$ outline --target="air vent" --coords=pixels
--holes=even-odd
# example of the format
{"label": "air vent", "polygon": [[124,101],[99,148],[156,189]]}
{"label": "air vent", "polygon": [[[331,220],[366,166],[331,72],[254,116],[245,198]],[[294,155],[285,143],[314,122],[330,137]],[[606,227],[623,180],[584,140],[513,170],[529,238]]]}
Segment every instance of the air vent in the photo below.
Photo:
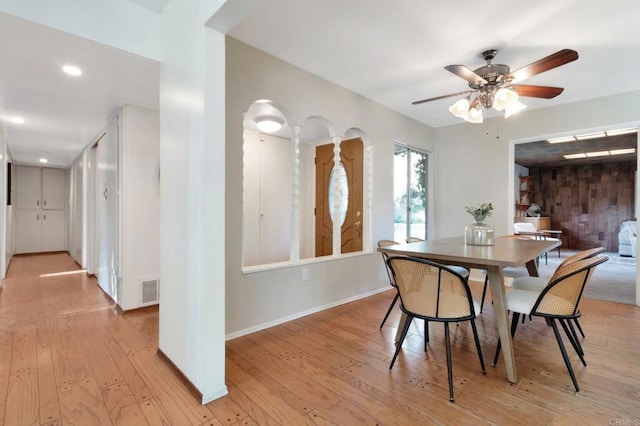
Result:
{"label": "air vent", "polygon": [[147,304],[158,303],[159,299],[159,279],[155,279],[151,280],[142,281],[140,286],[141,290],[141,304]]}

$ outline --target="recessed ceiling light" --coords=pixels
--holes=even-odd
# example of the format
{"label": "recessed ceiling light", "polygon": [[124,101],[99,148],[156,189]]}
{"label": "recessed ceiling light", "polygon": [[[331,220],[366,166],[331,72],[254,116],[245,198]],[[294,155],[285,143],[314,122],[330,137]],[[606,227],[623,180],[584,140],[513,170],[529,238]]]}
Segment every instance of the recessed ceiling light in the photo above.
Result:
{"label": "recessed ceiling light", "polygon": [[605,132],[607,136],[615,136],[620,135],[629,134],[637,132],[638,129],[635,127],[631,128],[619,129],[607,131]]}
{"label": "recessed ceiling light", "polygon": [[571,142],[575,141],[575,137],[573,136],[567,136],[565,137],[547,139],[548,144],[549,143],[560,143]]}
{"label": "recessed ceiling light", "polygon": [[41,163],[47,163],[48,161],[48,159],[46,158],[40,158],[39,161]]}
{"label": "recessed ceiling light", "polygon": [[82,74],[82,70],[79,68],[75,66],[71,65],[66,65],[61,69],[67,74],[73,76],[79,76]]}
{"label": "recessed ceiling light", "polygon": [[628,154],[635,153],[635,148],[626,148],[628,149],[624,149],[610,150],[610,154],[613,155]]}
{"label": "recessed ceiling light", "polygon": [[597,132],[593,133],[579,135],[575,135],[576,139],[581,140],[597,138],[605,137],[606,136],[604,132]]}
{"label": "recessed ceiling light", "polygon": [[566,154],[562,156],[566,159],[573,159],[582,158],[586,158],[586,155],[583,153],[580,153],[576,154]]}
{"label": "recessed ceiling light", "polygon": [[10,120],[12,123],[19,124],[24,124],[25,120],[21,117],[16,116],[12,117],[11,116]]}
{"label": "recessed ceiling light", "polygon": [[594,157],[607,156],[609,155],[609,151],[600,151],[596,152],[587,152],[586,155],[588,157]]}

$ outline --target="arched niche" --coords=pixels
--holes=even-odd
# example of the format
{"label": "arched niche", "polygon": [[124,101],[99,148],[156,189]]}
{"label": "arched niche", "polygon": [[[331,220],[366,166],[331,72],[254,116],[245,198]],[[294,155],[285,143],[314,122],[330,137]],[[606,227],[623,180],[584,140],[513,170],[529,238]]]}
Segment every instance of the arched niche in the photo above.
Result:
{"label": "arched niche", "polygon": [[[292,129],[288,124],[286,108],[270,100],[257,100],[249,106],[243,117],[243,229],[242,233],[243,243],[243,267],[288,262],[290,258],[291,248],[291,230],[289,221],[282,219],[291,217],[291,207],[293,170],[291,145]],[[278,130],[267,133],[258,128],[257,122],[260,117],[267,117],[280,123],[282,127]]]}
{"label": "arched niche", "polygon": [[[243,175],[243,271],[250,271],[296,264],[305,260],[325,256],[338,256],[370,248],[368,239],[370,219],[367,212],[371,210],[366,194],[364,174],[367,139],[366,133],[357,128],[349,128],[342,138],[331,121],[321,116],[309,116],[300,124],[292,124],[285,107],[272,101],[261,100],[252,103],[244,114]],[[282,124],[281,128],[268,134],[257,127],[257,117],[271,117]],[[357,209],[349,211],[354,181],[361,196]],[[358,158],[360,174],[354,179],[351,158]],[[354,145],[360,149],[357,154],[345,157]],[[353,246],[354,234],[360,242]],[[319,223],[319,216],[325,221]],[[350,221],[351,227],[344,225]]]}

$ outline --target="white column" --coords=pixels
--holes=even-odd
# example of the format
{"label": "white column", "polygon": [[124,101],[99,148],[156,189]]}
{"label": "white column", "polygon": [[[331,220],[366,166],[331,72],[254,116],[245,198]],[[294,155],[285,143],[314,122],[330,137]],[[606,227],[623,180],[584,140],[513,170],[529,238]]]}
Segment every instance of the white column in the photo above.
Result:
{"label": "white column", "polygon": [[[329,183],[333,185],[333,190],[334,198],[328,201],[333,205],[332,223],[333,222],[333,245],[332,256],[339,256],[341,253],[341,228],[340,213],[342,204],[344,201],[339,195],[339,179],[335,179]],[[341,137],[337,136],[332,137],[334,145],[334,164],[333,169],[334,171],[341,161],[340,148]]]}
{"label": "white column", "polygon": [[300,260],[300,244],[301,234],[300,211],[300,135],[301,125],[291,125],[293,135],[292,136],[292,201],[291,210],[290,253],[290,261],[292,262]]}
{"label": "white column", "polygon": [[363,250],[368,250],[373,247],[371,239],[372,235],[372,220],[373,198],[373,147],[370,145],[366,145],[364,151],[365,171],[364,182],[365,200],[364,215],[363,222],[364,220],[363,233]]}
{"label": "white column", "polygon": [[203,3],[199,0],[170,1],[162,15],[162,64],[160,77],[161,203],[160,246],[161,272],[159,348],[200,392],[203,404],[226,394],[225,377],[225,35],[203,25],[209,16],[203,16]]}

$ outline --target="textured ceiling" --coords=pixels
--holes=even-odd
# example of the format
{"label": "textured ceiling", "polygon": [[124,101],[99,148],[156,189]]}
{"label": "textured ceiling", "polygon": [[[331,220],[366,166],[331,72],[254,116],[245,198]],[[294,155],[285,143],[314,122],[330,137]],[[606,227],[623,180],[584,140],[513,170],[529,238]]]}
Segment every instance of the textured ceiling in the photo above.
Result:
{"label": "textured ceiling", "polygon": [[636,148],[638,143],[637,133],[631,134],[583,140],[571,142],[551,144],[546,141],[540,141],[515,145],[515,162],[520,165],[526,167],[545,167],[596,163],[609,162],[636,161],[637,157],[636,153],[595,157],[580,159],[565,160],[563,155],[568,154],[588,153],[631,148]]}

